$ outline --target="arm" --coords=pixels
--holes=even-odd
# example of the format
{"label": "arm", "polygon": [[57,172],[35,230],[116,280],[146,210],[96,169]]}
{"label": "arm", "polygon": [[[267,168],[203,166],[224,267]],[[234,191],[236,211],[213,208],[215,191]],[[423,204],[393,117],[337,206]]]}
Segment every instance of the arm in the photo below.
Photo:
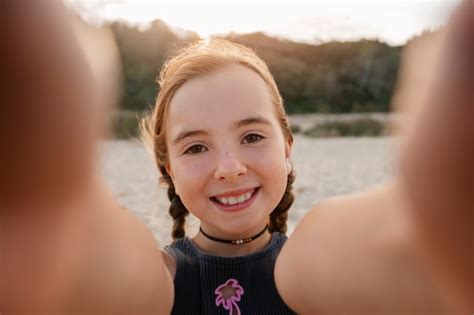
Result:
{"label": "arm", "polygon": [[407,128],[405,137],[406,141],[402,144],[399,162],[400,178],[404,192],[411,205],[413,219],[432,257],[433,269],[440,277],[447,287],[457,288],[459,296],[470,304],[470,312],[474,311],[474,193],[474,58],[474,24],[472,17],[474,1],[464,1],[452,18],[441,45],[439,56],[441,62],[437,62],[425,102],[420,105],[420,110],[414,115],[411,128]]}
{"label": "arm", "polygon": [[[442,42],[440,54],[436,57],[432,80],[424,93],[422,82],[403,76],[395,102],[402,100],[417,108],[408,126],[403,130],[399,161],[399,173],[392,184],[358,195],[334,199],[320,204],[303,219],[283,249],[276,265],[275,275],[278,289],[287,303],[297,311],[304,314],[370,313],[437,314],[467,314],[473,310],[473,244],[472,227],[473,218],[472,173],[473,128],[472,79],[473,31],[469,15],[472,11],[472,1],[464,1],[463,7],[459,8],[448,29],[446,39]],[[419,64],[408,64],[419,72],[424,70]]]}
{"label": "arm", "polygon": [[0,30],[2,41],[0,56],[1,81],[0,132],[1,161],[0,202],[0,312],[11,313],[84,314],[164,314],[170,312],[173,296],[172,281],[151,233],[133,215],[122,210],[95,174],[96,144],[103,134],[106,110],[104,104],[108,98],[96,76],[92,72],[61,4],[48,1],[6,1],[0,11]]}
{"label": "arm", "polygon": [[446,291],[433,280],[432,273],[427,270],[420,252],[423,247],[414,230],[413,222],[407,219],[405,210],[407,206],[397,184],[391,183],[360,194],[334,198],[321,203],[309,212],[301,221],[283,248],[277,260],[275,271],[275,278],[278,290],[290,307],[301,314],[458,314],[458,310],[447,300]]}

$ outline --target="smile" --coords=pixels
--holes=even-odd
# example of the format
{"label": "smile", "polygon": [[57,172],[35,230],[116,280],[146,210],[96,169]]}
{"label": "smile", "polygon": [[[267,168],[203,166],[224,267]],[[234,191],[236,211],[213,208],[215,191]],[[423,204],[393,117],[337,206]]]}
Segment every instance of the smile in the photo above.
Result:
{"label": "smile", "polygon": [[233,205],[245,202],[246,201],[251,198],[252,194],[253,194],[254,190],[235,196],[229,197],[215,197],[215,201],[216,200],[220,203],[226,205]]}
{"label": "smile", "polygon": [[217,206],[223,210],[229,210],[233,209],[235,210],[248,206],[250,202],[252,202],[259,188],[255,188],[243,191],[239,191],[232,193],[227,194],[213,197],[211,199]]}

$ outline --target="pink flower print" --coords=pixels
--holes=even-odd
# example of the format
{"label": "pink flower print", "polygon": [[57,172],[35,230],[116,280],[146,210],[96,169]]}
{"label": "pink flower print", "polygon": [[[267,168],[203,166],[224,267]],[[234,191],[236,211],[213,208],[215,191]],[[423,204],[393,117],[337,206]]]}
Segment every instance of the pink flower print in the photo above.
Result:
{"label": "pink flower print", "polygon": [[215,294],[217,295],[216,300],[216,306],[222,305],[225,309],[229,311],[229,315],[240,315],[241,313],[240,309],[237,303],[241,300],[241,297],[244,293],[244,289],[239,284],[237,280],[233,279],[228,279],[225,283],[221,285],[215,290]]}

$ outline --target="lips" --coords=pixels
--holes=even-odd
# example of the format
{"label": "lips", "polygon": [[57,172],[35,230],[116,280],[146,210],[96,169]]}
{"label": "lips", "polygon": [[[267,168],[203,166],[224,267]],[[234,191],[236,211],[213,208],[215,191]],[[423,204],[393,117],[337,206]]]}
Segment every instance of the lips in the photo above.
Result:
{"label": "lips", "polygon": [[255,189],[252,190],[238,195],[232,196],[230,196],[214,197],[215,200],[220,203],[226,205],[232,205],[239,204],[246,201],[251,198],[255,190]]}
{"label": "lips", "polygon": [[210,198],[213,203],[220,209],[226,211],[236,211],[241,210],[247,207],[252,203],[259,191],[259,187],[255,188],[247,189],[231,192],[221,195],[215,196]]}

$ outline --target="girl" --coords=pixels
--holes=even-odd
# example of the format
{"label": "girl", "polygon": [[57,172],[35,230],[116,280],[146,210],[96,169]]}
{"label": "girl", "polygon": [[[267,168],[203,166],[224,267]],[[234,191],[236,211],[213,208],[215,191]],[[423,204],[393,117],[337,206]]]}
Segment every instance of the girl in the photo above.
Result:
{"label": "girl", "polygon": [[[175,295],[174,314],[200,313],[205,314],[224,313],[223,308],[231,314],[288,314],[292,313],[281,299],[275,287],[273,271],[276,258],[285,241],[287,212],[293,201],[291,190],[294,177],[290,160],[290,155],[293,138],[278,89],[264,62],[251,49],[222,40],[213,39],[189,46],[165,64],[160,77],[160,91],[155,109],[144,129],[144,137],[154,149],[156,161],[165,182],[169,185],[168,193],[171,203],[169,211],[174,220],[172,236],[176,241],[165,249],[165,261],[175,280]],[[192,239],[184,238],[184,221],[189,212],[200,220],[200,231]]]}
{"label": "girl", "polygon": [[[44,1],[26,10],[18,3],[8,3],[1,9],[0,28],[5,44],[0,59],[2,70],[0,120],[1,175],[0,242],[0,311],[6,313],[85,314],[166,314],[173,312],[237,314],[298,312],[303,314],[384,313],[405,313],[472,314],[472,189],[472,99],[471,95],[473,39],[471,24],[472,1],[465,1],[448,28],[448,41],[441,42],[444,53],[437,57],[433,83],[424,93],[402,94],[408,103],[421,103],[414,121],[404,132],[404,145],[400,147],[400,174],[392,184],[360,195],[340,198],[320,204],[305,217],[282,249],[285,213],[291,203],[291,137],[277,91],[263,64],[249,51],[231,44],[213,42],[192,48],[166,65],[161,80],[162,87],[149,134],[155,147],[157,163],[170,188],[175,242],[160,253],[150,232],[131,215],[123,211],[94,173],[95,144],[100,139],[106,94],[95,77],[60,6]],[[188,210],[201,220],[201,231],[191,239],[183,238],[183,218]],[[210,54],[216,45],[223,48]]]}

